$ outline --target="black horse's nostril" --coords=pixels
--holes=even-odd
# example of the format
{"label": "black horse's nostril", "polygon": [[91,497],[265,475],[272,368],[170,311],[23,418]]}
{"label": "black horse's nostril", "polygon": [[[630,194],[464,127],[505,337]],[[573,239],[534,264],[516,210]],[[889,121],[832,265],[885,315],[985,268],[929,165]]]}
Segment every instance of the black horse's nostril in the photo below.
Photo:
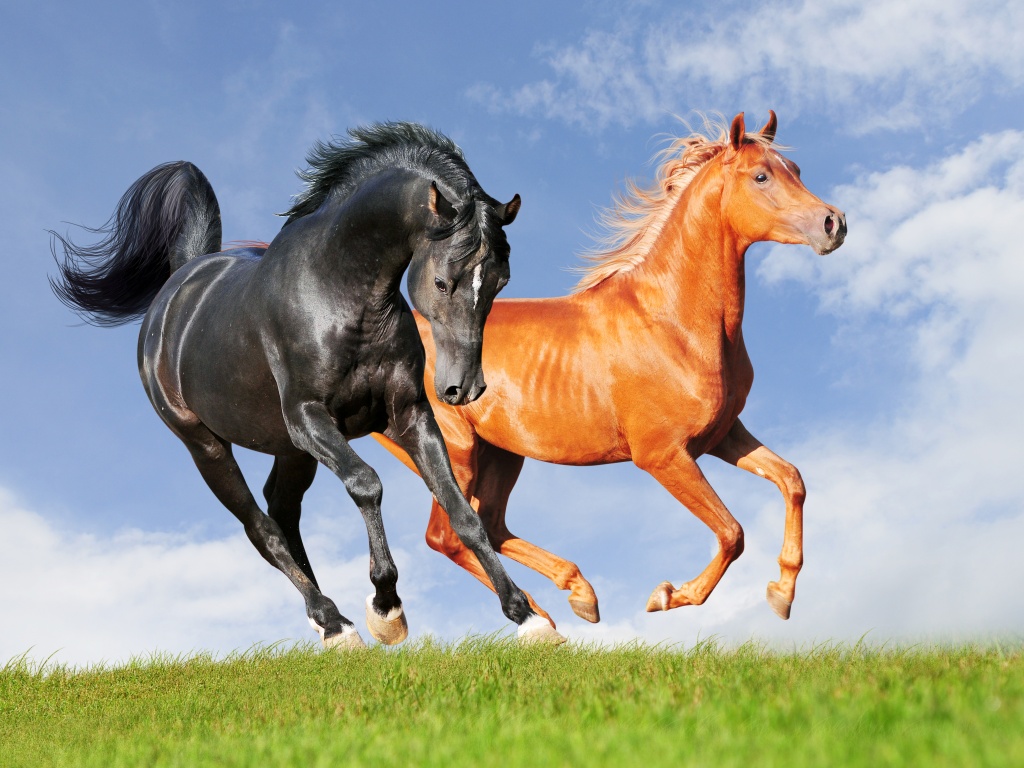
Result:
{"label": "black horse's nostril", "polygon": [[454,400],[458,398],[461,393],[461,387],[453,385],[448,387],[445,391],[445,397]]}
{"label": "black horse's nostril", "polygon": [[824,228],[827,235],[831,235],[835,225],[833,216],[830,214],[825,217]]}

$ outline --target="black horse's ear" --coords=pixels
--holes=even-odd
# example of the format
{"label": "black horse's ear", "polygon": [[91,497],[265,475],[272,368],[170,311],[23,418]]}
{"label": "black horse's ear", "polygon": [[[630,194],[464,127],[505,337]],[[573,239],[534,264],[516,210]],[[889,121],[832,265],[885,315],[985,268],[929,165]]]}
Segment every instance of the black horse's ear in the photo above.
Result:
{"label": "black horse's ear", "polygon": [[428,206],[430,211],[436,216],[444,220],[449,221],[454,220],[457,215],[457,210],[443,195],[438,189],[435,183],[432,180],[428,194]]}
{"label": "black horse's ear", "polygon": [[734,150],[739,150],[743,143],[745,135],[745,128],[744,113],[742,112],[734,116],[730,129],[730,144]]}
{"label": "black horse's ear", "polygon": [[501,220],[502,226],[506,226],[512,223],[515,219],[521,207],[521,199],[517,192],[510,201],[502,205],[497,206],[495,210]]}
{"label": "black horse's ear", "polygon": [[760,132],[769,142],[773,142],[775,138],[777,129],[777,118],[776,114],[773,110],[769,110],[769,120]]}

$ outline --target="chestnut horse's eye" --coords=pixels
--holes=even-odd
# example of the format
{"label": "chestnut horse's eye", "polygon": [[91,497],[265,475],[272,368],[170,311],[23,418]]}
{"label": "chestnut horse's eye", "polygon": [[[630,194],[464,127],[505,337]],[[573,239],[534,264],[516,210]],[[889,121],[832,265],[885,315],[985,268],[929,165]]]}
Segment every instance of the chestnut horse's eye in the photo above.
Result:
{"label": "chestnut horse's eye", "polygon": [[447,285],[441,278],[435,277],[434,283],[437,290],[441,292],[442,294],[446,294],[448,289]]}
{"label": "chestnut horse's eye", "polygon": [[755,178],[755,182],[759,184],[764,184],[769,178],[767,174],[763,173],[759,173]]}

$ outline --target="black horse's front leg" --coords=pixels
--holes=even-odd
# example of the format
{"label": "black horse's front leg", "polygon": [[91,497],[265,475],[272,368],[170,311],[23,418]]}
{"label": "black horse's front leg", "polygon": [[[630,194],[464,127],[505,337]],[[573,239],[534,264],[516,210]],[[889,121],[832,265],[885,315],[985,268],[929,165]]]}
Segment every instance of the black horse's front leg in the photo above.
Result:
{"label": "black horse's front leg", "polygon": [[293,443],[333,471],[341,480],[362,514],[368,535],[370,555],[370,578],[376,591],[367,598],[366,611],[368,628],[375,639],[386,644],[398,644],[408,636],[408,630],[404,611],[396,588],[398,572],[387,543],[382,517],[381,504],[383,489],[378,474],[358,456],[341,433],[326,407],[321,403],[307,401],[285,410],[286,422]]}
{"label": "black horse's front leg", "polygon": [[504,615],[519,626],[519,636],[522,642],[544,642],[559,643],[565,640],[554,628],[550,622],[533,611],[525,594],[512,581],[492,548],[481,520],[463,495],[454,477],[446,447],[442,435],[427,401],[422,400],[393,415],[393,423],[385,434],[404,449],[413,460],[426,484],[448,515],[452,526],[459,538],[476,556],[499,597]]}

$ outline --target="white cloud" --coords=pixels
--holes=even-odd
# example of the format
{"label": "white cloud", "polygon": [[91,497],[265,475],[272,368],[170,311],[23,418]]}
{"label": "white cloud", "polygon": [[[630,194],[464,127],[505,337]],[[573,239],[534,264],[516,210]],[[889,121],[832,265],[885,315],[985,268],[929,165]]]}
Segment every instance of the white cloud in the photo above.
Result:
{"label": "white cloud", "polygon": [[1024,6],[1003,0],[956,0],[891,3],[880,0],[836,0],[812,2],[801,1],[749,7],[715,8],[703,15],[689,7],[667,11],[665,17],[643,26],[630,19],[613,30],[591,30],[576,44],[543,54],[554,75],[506,93],[486,84],[475,87],[470,94],[497,111],[539,115],[585,126],[627,125],[724,101],[763,111],[770,106],[792,115],[807,108],[826,109],[857,131],[908,128],[934,119],[937,114],[961,112],[986,88],[1019,87],[1024,81],[1024,52],[1018,42],[1024,34]]}
{"label": "white cloud", "polygon": [[[5,616],[0,637],[0,662],[26,652],[36,661],[52,656],[56,662],[76,664],[119,661],[157,651],[175,653],[205,650],[222,653],[248,648],[255,643],[316,640],[306,621],[302,598],[287,580],[261,558],[242,532],[222,538],[203,539],[197,536],[127,530],[110,536],[73,532],[16,502],[9,494],[0,493],[0,522],[7,544],[0,562],[0,602]],[[363,620],[363,600],[371,590],[366,553],[347,558],[338,551],[337,541],[349,538],[348,530],[362,525],[354,508],[347,519],[312,525],[305,539],[321,585],[369,641]],[[403,583],[405,602],[417,604],[421,588]],[[400,569],[410,561],[404,549],[392,549]]]}

